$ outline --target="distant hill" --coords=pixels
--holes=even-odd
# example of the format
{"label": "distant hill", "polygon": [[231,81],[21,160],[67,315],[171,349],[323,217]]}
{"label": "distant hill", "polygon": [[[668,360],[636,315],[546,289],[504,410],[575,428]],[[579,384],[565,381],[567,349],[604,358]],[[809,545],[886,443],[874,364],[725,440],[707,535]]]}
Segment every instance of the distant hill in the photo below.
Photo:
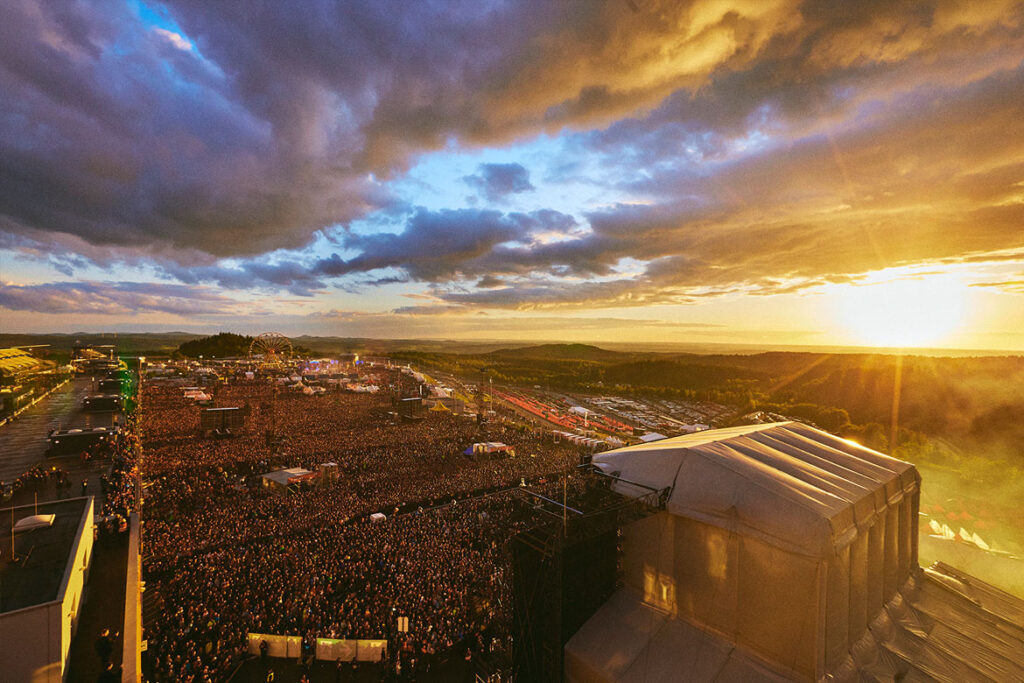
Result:
{"label": "distant hill", "polygon": [[591,345],[576,343],[568,344],[546,344],[514,348],[506,348],[494,351],[487,355],[499,358],[512,359],[528,359],[561,360],[569,361],[574,360],[610,362],[620,361],[631,357],[635,354],[607,350]]}
{"label": "distant hill", "polygon": [[383,339],[356,337],[319,336],[304,335],[291,338],[294,343],[298,343],[316,353],[325,355],[349,353],[359,353],[365,355],[385,355],[398,352],[482,354],[497,350],[515,347],[513,342],[505,341],[478,341],[423,339]]}
{"label": "distant hill", "polygon": [[608,367],[604,373],[604,382],[608,383],[658,387],[702,387],[713,386],[739,380],[767,380],[771,374],[762,370],[731,366],[694,363],[671,359],[652,359],[618,364]]}

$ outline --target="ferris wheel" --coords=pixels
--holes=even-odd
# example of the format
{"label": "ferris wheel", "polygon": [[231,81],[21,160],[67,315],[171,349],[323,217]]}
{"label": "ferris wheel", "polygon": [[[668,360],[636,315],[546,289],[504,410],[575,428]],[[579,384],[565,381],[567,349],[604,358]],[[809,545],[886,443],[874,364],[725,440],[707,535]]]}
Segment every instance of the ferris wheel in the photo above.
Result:
{"label": "ferris wheel", "polygon": [[292,354],[293,349],[290,340],[280,333],[268,332],[259,335],[253,339],[249,349],[249,360],[257,361],[264,365],[279,365],[288,360]]}

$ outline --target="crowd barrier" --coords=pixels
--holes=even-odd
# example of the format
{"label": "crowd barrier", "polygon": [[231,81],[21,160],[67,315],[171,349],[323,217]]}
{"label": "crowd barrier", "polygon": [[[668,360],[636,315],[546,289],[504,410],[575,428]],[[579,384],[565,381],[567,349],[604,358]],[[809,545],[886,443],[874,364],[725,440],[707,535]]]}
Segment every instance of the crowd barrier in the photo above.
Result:
{"label": "crowd barrier", "polygon": [[[315,658],[324,661],[338,661],[379,662],[387,650],[387,641],[370,639],[349,640],[317,638],[315,648]],[[248,633],[248,654],[261,655],[260,647],[262,642],[266,641],[268,645],[267,655],[273,657],[298,659],[301,655],[302,638],[298,636]]]}

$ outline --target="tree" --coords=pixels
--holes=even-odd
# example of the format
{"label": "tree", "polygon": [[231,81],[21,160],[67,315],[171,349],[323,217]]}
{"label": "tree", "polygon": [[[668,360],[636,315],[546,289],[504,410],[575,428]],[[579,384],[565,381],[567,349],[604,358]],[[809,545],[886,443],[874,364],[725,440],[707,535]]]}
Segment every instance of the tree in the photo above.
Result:
{"label": "tree", "polygon": [[178,352],[183,356],[189,358],[197,358],[201,356],[207,358],[242,357],[246,356],[253,338],[249,336],[245,336],[223,332],[215,335],[185,342],[178,347]]}

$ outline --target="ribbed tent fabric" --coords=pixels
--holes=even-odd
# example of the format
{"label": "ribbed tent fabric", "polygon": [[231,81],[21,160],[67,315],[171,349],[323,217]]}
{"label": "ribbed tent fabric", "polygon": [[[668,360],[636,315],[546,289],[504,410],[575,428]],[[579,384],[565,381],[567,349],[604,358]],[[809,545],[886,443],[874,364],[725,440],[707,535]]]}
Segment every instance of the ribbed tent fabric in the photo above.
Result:
{"label": "ribbed tent fabric", "polygon": [[[852,650],[917,569],[917,525],[920,478],[914,466],[801,423],[785,422],[700,432],[600,453],[592,460],[597,467],[622,479],[614,485],[620,493],[637,496],[647,492],[626,482],[670,490],[664,511],[623,528],[625,583],[642,604],[664,614],[668,624],[678,620],[699,631],[714,634],[730,652],[728,668],[753,666],[767,675],[796,680],[818,680],[844,667]],[[693,643],[691,630],[673,624],[671,632]],[[577,680],[631,680],[617,677],[583,678]]]}

